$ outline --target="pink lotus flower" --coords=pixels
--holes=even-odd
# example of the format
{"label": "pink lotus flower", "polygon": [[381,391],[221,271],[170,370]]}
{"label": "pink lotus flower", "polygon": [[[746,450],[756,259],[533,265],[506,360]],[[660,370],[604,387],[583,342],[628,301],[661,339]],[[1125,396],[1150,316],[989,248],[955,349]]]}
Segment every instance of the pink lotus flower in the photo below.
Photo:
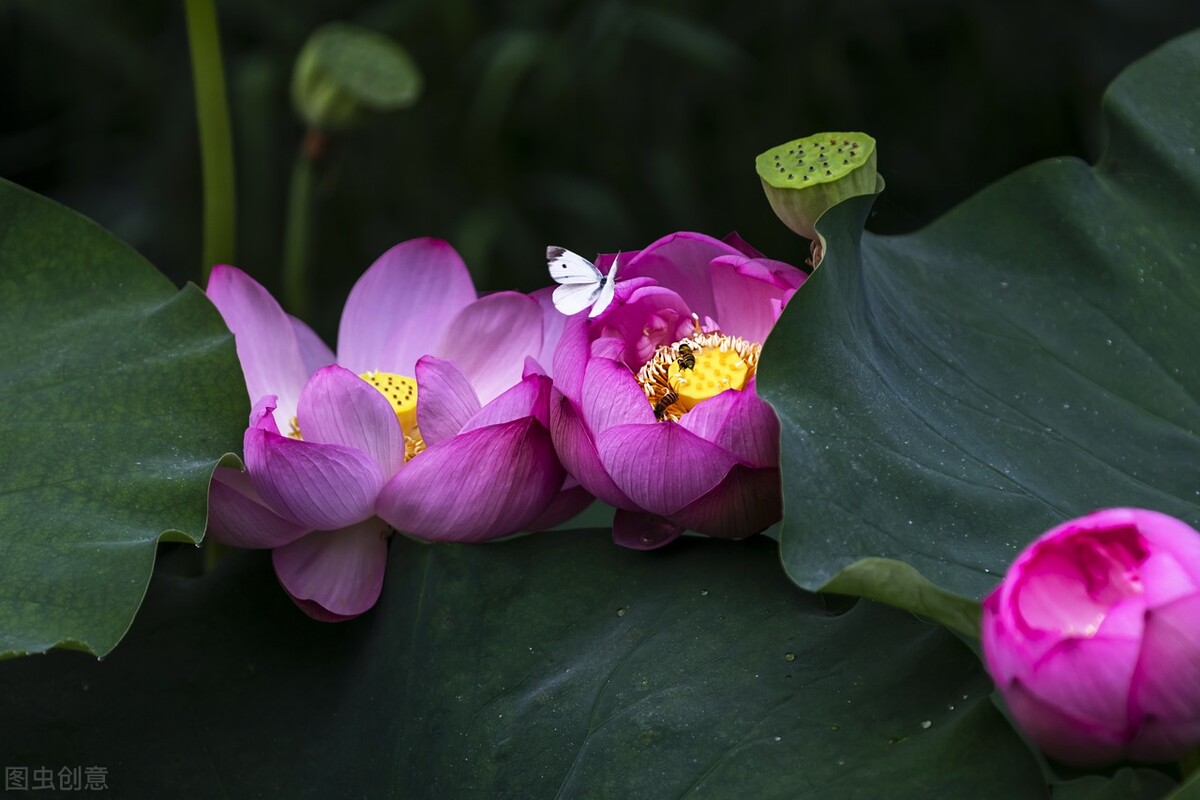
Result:
{"label": "pink lotus flower", "polygon": [[[767,259],[734,237],[727,243],[697,233],[677,233],[661,239],[639,252],[622,254],[614,303],[593,320],[583,312],[568,319],[555,355],[555,391],[550,410],[555,447],[569,472],[592,494],[617,508],[613,540],[630,548],[649,549],[663,546],[688,529],[716,537],[739,538],[761,531],[780,518],[779,423],[771,407],[755,393],[755,371],[762,344],[806,274],[789,265]],[[597,265],[603,272],[613,260],[607,255]]]}
{"label": "pink lotus flower", "polygon": [[567,487],[547,430],[551,378],[538,365],[547,361],[561,324],[549,303],[510,291],[478,298],[464,263],[446,241],[419,239],[399,244],[380,257],[354,286],[342,312],[337,358],[306,325],[287,315],[265,289],[235,267],[215,267],[206,291],[233,332],[253,408],[244,440],[246,472],[219,469],[211,487],[209,533],[219,541],[241,547],[273,548],[273,563],[280,583],[302,609],[320,620],[353,618],[374,605],[382,586],[387,540],[393,529],[427,540],[479,541],[553,525],[578,511],[591,498],[573,482]]}
{"label": "pink lotus flower", "polygon": [[986,665],[1018,723],[1036,744],[1057,760],[1081,766],[1096,766],[1124,759],[1163,761],[1180,758],[1200,741],[1200,534],[1181,521],[1151,510],[1116,508],[1096,512],[1053,528],[1027,547],[1012,564],[1003,582],[984,601],[982,639]]}

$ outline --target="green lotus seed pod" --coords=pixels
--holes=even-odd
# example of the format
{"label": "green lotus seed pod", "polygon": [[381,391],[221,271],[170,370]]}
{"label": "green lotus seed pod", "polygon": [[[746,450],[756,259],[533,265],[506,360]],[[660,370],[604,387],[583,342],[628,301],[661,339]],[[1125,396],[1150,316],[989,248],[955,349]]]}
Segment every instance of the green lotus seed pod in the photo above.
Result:
{"label": "green lotus seed pod", "polygon": [[815,223],[827,209],[848,198],[878,192],[877,183],[875,139],[865,134],[857,132],[833,132],[817,134],[792,141],[766,151],[756,158],[756,168],[770,205],[780,219],[793,231],[816,241]]}
{"label": "green lotus seed pod", "polygon": [[390,38],[370,30],[346,23],[331,23],[316,30],[302,48],[294,67],[292,85],[293,104],[297,112],[310,126],[327,131],[342,130],[363,123],[371,114],[401,109],[412,105],[421,93],[422,77],[415,63],[404,49]]}

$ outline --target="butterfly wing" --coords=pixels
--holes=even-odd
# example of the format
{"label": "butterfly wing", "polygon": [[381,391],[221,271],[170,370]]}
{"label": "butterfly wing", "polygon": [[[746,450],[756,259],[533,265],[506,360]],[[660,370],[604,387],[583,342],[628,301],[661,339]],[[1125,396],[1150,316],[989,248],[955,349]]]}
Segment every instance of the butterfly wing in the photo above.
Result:
{"label": "butterfly wing", "polygon": [[615,288],[615,279],[618,266],[619,256],[614,260],[609,272],[599,289],[597,298],[588,317],[595,317],[602,313],[611,303],[614,298]]}
{"label": "butterfly wing", "polygon": [[578,313],[594,303],[602,294],[602,289],[598,283],[590,284],[566,284],[556,287],[553,293],[553,303],[558,311],[568,316]]}
{"label": "butterfly wing", "polygon": [[603,276],[591,261],[573,252],[557,246],[549,246],[546,252],[549,273],[553,280],[560,284],[568,285],[583,284],[594,284],[598,288]]}
{"label": "butterfly wing", "polygon": [[615,287],[611,281],[607,281],[597,292],[597,298],[588,317],[596,317],[606,309],[611,303],[614,297]]}

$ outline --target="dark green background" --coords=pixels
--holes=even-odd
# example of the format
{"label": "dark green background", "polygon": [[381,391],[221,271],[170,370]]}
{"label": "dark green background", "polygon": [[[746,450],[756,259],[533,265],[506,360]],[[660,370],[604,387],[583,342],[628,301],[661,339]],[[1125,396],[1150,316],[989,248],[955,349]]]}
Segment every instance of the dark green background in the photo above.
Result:
{"label": "dark green background", "polygon": [[[764,3],[595,1],[498,4],[452,0],[397,2],[258,2],[218,2],[230,86],[239,182],[239,265],[277,289],[282,217],[291,162],[302,132],[287,100],[291,63],[308,33],[322,22],[345,18],[391,34],[414,54],[426,76],[426,92],[415,107],[338,140],[321,177],[313,260],[325,303],[313,321],[331,337],[346,290],[373,258],[396,241],[419,235],[446,236],[463,252],[481,289],[534,288],[545,283],[541,251],[553,242],[587,253],[635,248],[678,228],[721,234],[736,229],[771,255],[800,262],[805,248],[770,214],[753,170],[754,155],[789,138],[827,129],[860,129],[876,136],[888,186],[867,226],[879,234],[914,230],[1000,176],[1039,158],[1074,154],[1093,161],[1100,153],[1099,95],[1121,68],[1168,39],[1200,24],[1200,4],[1168,1],[965,4],[938,0]],[[179,283],[198,274],[200,245],[199,165],[182,3],[3,0],[0,14],[0,175],[75,207],[135,246]]]}

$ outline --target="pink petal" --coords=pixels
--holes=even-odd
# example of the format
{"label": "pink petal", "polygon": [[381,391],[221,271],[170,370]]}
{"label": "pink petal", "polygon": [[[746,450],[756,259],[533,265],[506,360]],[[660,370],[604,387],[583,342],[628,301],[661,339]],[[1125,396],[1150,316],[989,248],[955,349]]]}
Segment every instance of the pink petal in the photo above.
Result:
{"label": "pink petal", "polygon": [[1195,743],[1200,740],[1200,719],[1180,720],[1172,720],[1152,717],[1146,719],[1134,737],[1126,747],[1125,756],[1130,759],[1143,762],[1161,762],[1180,760],[1194,750]]}
{"label": "pink petal", "polygon": [[555,497],[566,475],[554,453],[548,431],[531,417],[462,433],[432,446],[411,460],[383,489],[378,502],[378,514],[399,530],[423,539],[468,542],[492,539],[522,530],[543,513]]}
{"label": "pink petal", "polygon": [[[1115,528],[1104,523],[1103,515],[1095,514],[1061,524],[1045,533],[1019,555],[1010,568],[1004,584],[1000,608],[1012,616],[1015,631],[1034,642],[1044,633],[1065,631],[1079,635],[1103,621],[1106,627],[1113,627],[1112,605],[1122,599],[1141,599],[1141,592],[1128,577],[1136,575],[1137,562],[1144,557],[1144,542],[1131,524],[1118,524]],[[1096,585],[1085,574],[1101,564],[1107,565],[1110,580]],[[1125,613],[1119,619],[1139,625],[1142,615]]]}
{"label": "pink petal", "polygon": [[[1138,715],[1173,722],[1200,722],[1200,635],[1197,631],[1197,622],[1200,618],[1200,594],[1193,594],[1160,607],[1147,610],[1140,658],[1133,681],[1133,712]],[[1164,755],[1164,761],[1179,755]]]}
{"label": "pink petal", "polygon": [[776,320],[775,309],[783,306],[807,276],[799,270],[784,263],[763,259],[754,261],[737,255],[714,259],[710,264],[711,278],[717,313],[716,317],[724,334],[744,337],[748,341],[764,343]]}
{"label": "pink petal", "polygon": [[679,424],[697,435],[722,447],[747,466],[759,468],[776,468],[779,463],[780,424],[770,405],[750,390],[728,390],[701,403],[680,418]]}
{"label": "pink petal", "polygon": [[353,287],[342,313],[338,339],[338,362],[358,374],[370,371],[385,371],[413,377],[416,362],[422,355],[432,352],[456,314],[476,299],[475,290],[465,264],[449,243],[437,239],[419,238],[396,245],[379,257]]}
{"label": "pink petal", "polygon": [[[318,603],[311,600],[302,600],[288,594],[290,598],[296,606],[308,616],[313,619],[322,622],[333,623],[351,620],[360,615],[356,614],[343,615],[330,612]],[[285,594],[287,591],[286,586],[284,588]]]}
{"label": "pink petal", "polygon": [[606,358],[593,358],[588,364],[583,385],[581,412],[589,430],[596,435],[615,425],[638,423],[656,424],[654,409],[636,378],[625,365]]}
{"label": "pink petal", "polygon": [[1140,564],[1138,570],[1144,592],[1144,600],[1146,605],[1151,608],[1160,606],[1190,595],[1196,591],[1197,585],[1185,564],[1180,562],[1174,555],[1161,549],[1150,549],[1145,560]]}
{"label": "pink petal", "polygon": [[553,362],[553,372],[556,388],[577,403],[581,396],[584,371],[590,355],[589,323],[586,315],[581,314],[567,319],[564,325],[559,344],[555,351]]}
{"label": "pink petal", "polygon": [[984,659],[988,671],[997,684],[1002,686],[1018,679],[1025,682],[1030,676],[1034,666],[1052,649],[1059,639],[1059,635],[1031,629],[1020,615],[1013,591],[1014,580],[1004,581],[984,599],[981,630],[981,641]]}
{"label": "pink petal", "polygon": [[543,329],[543,341],[541,351],[535,356],[540,365],[550,368],[549,374],[553,377],[553,367],[554,355],[559,343],[568,317],[557,310],[553,303],[552,297],[554,288],[553,286],[540,289],[532,293],[531,297],[538,303],[542,315]]}
{"label": "pink petal", "polygon": [[593,263],[602,273],[607,274],[612,265],[613,261],[619,256],[621,261],[621,267],[618,271],[617,279],[622,277],[621,272],[623,266],[641,252],[637,250],[628,250],[617,253],[598,254]]}
{"label": "pink petal", "polygon": [[778,469],[751,469],[739,464],[734,466],[723,480],[714,488],[672,516],[671,521],[685,528],[713,537],[739,539],[761,532],[779,520],[782,515],[780,474]]}
{"label": "pink petal", "polygon": [[539,361],[531,356],[527,356],[524,361],[522,372],[522,381],[532,375],[537,375],[546,377],[550,377],[548,371],[543,367]]}
{"label": "pink petal", "polygon": [[274,548],[293,541],[307,533],[309,529],[283,519],[266,507],[260,500],[247,475],[237,470],[218,468],[214,473],[209,492],[209,512],[206,535],[221,543],[241,548]]}
{"label": "pink petal", "polygon": [[[1136,526],[1141,536],[1151,543],[1150,551],[1161,550],[1171,554],[1181,570],[1189,576],[1191,585],[1200,585],[1200,537],[1195,529],[1178,519],[1162,513],[1144,509],[1109,509],[1116,513],[1127,512]],[[1172,580],[1167,585],[1155,588],[1166,594],[1177,594],[1178,580]],[[1148,602],[1155,602],[1148,597]]]}
{"label": "pink petal", "polygon": [[684,529],[661,516],[644,512],[618,509],[614,517],[613,528],[613,542],[620,546],[638,550],[652,550],[665,546],[680,536]]}
{"label": "pink petal", "polygon": [[734,248],[746,256],[752,258],[765,258],[764,254],[759,251],[750,245],[735,231],[722,238],[722,242]]}
{"label": "pink petal", "polygon": [[313,529],[330,530],[354,524],[372,516],[375,499],[384,480],[379,464],[368,454],[355,448],[296,440],[279,435],[271,415],[272,406],[260,404],[255,409],[264,411],[244,435],[244,447],[246,462],[252,483],[268,506],[284,518]]}
{"label": "pink petal", "polygon": [[249,427],[258,428],[279,435],[279,429],[273,413],[277,410],[278,398],[274,395],[265,395],[253,405],[249,418]]}
{"label": "pink petal", "polygon": [[404,464],[405,450],[404,436],[397,416],[384,395],[358,376],[341,367],[334,365],[319,369],[307,383],[301,395],[298,408],[298,417],[301,434],[307,442],[340,445],[365,452],[375,459],[385,477],[390,477]]}
{"label": "pink petal", "polygon": [[711,237],[699,233],[681,232],[661,238],[644,249],[626,264],[623,259],[622,274],[627,278],[645,276],[654,278],[659,284],[677,291],[692,312],[698,313],[702,319],[706,316],[719,319],[710,276],[709,263],[716,258],[729,255],[742,256],[736,248]]}
{"label": "pink petal", "polygon": [[621,508],[633,509],[635,505],[612,481],[600,460],[594,441],[571,401],[554,388],[550,403],[551,431],[555,449],[565,468],[586,489],[605,503]]}
{"label": "pink petal", "polygon": [[1118,760],[1121,756],[1124,743],[1124,730],[1077,718],[1032,693],[1022,683],[1017,682],[1000,687],[1006,702],[1021,728],[1035,744],[1052,756],[1066,763],[1084,766],[1097,766]]}
{"label": "pink petal", "polygon": [[370,609],[376,602],[381,592],[387,556],[386,526],[379,519],[369,519],[338,530],[316,531],[288,545],[275,549],[272,555],[277,576],[286,591],[307,614],[323,621],[336,621],[354,617]]}
{"label": "pink petal", "polygon": [[307,375],[310,376],[320,368],[337,362],[333,352],[308,325],[296,317],[289,315],[300,353]]}
{"label": "pink petal", "polygon": [[418,427],[427,446],[431,446],[458,433],[471,417],[478,413],[481,407],[478,398],[466,377],[452,361],[431,356],[424,356],[416,363],[416,378],[418,385]]}
{"label": "pink petal", "polygon": [[[651,277],[642,276],[640,277],[621,278],[615,285],[613,303],[614,307],[633,302],[649,287],[656,287],[661,288],[657,280]],[[603,321],[595,321],[590,324],[593,329],[604,324]]]}
{"label": "pink petal", "polygon": [[[619,337],[607,335],[603,335],[592,341],[590,348],[591,358],[603,358],[614,361],[622,362],[625,346]],[[630,368],[625,365],[626,370]]]}
{"label": "pink petal", "polygon": [[636,282],[631,280],[621,287],[621,295],[627,295],[626,299],[613,305],[599,324],[601,335],[616,337],[625,344],[621,360],[635,370],[649,360],[658,346],[670,344],[692,333],[694,329],[690,308],[679,295],[671,289],[648,283],[647,279],[637,279],[649,284],[627,292],[628,285]]}
{"label": "pink petal", "polygon": [[679,424],[686,429],[707,440],[715,442],[721,431],[730,423],[730,418],[740,407],[741,391],[730,389],[700,403],[680,418]]}
{"label": "pink petal", "polygon": [[720,483],[736,462],[729,453],[674,423],[673,422],[619,425],[608,429],[596,436],[597,450],[601,460],[616,485],[641,508],[652,513],[668,517],[696,500]]}
{"label": "pink petal", "polygon": [[489,426],[530,417],[535,419],[544,427],[549,427],[548,410],[549,395],[552,382],[547,376],[531,373],[517,384],[503,393],[486,405],[463,426],[461,433]]}
{"label": "pink petal", "polygon": [[525,357],[539,354],[543,343],[541,310],[537,302],[528,296],[513,292],[499,292],[482,298],[466,307],[454,318],[433,353],[453,361],[469,379],[481,402],[485,404],[520,381]]}
{"label": "pink petal", "polygon": [[809,273],[786,262],[768,258],[760,255],[743,265],[744,270],[750,271],[751,267],[764,271],[754,273],[759,275],[764,279],[775,283],[789,290],[796,290],[808,279]]}
{"label": "pink petal", "polygon": [[989,674],[998,686],[1002,687],[1019,678],[1023,680],[1027,672],[1026,659],[1036,655],[1027,652],[1015,630],[1016,626],[1012,618],[1012,610],[1006,590],[1008,583],[1001,583],[982,601],[981,642],[984,662]]}
{"label": "pink petal", "polygon": [[563,486],[547,508],[534,520],[526,526],[527,530],[534,531],[542,531],[556,527],[576,516],[591,504],[595,498],[575,480],[568,475],[564,482]]}
{"label": "pink petal", "polygon": [[285,425],[294,417],[299,394],[309,374],[304,362],[291,319],[264,288],[238,268],[218,264],[213,268],[206,293],[234,335],[239,359],[246,381],[249,397],[252,402],[265,395],[275,395],[277,419]]}
{"label": "pink petal", "polygon": [[1100,624],[1095,635],[1096,639],[1105,638],[1138,641],[1143,635],[1147,612],[1143,596],[1134,595],[1118,601],[1108,608],[1106,616]]}
{"label": "pink petal", "polygon": [[1140,641],[1136,638],[1112,638],[1098,636],[1091,638],[1069,638],[1061,640],[1033,669],[1025,683],[1029,691],[1074,717],[1116,729],[1124,727],[1128,719],[1127,708],[1131,680],[1137,663]]}

